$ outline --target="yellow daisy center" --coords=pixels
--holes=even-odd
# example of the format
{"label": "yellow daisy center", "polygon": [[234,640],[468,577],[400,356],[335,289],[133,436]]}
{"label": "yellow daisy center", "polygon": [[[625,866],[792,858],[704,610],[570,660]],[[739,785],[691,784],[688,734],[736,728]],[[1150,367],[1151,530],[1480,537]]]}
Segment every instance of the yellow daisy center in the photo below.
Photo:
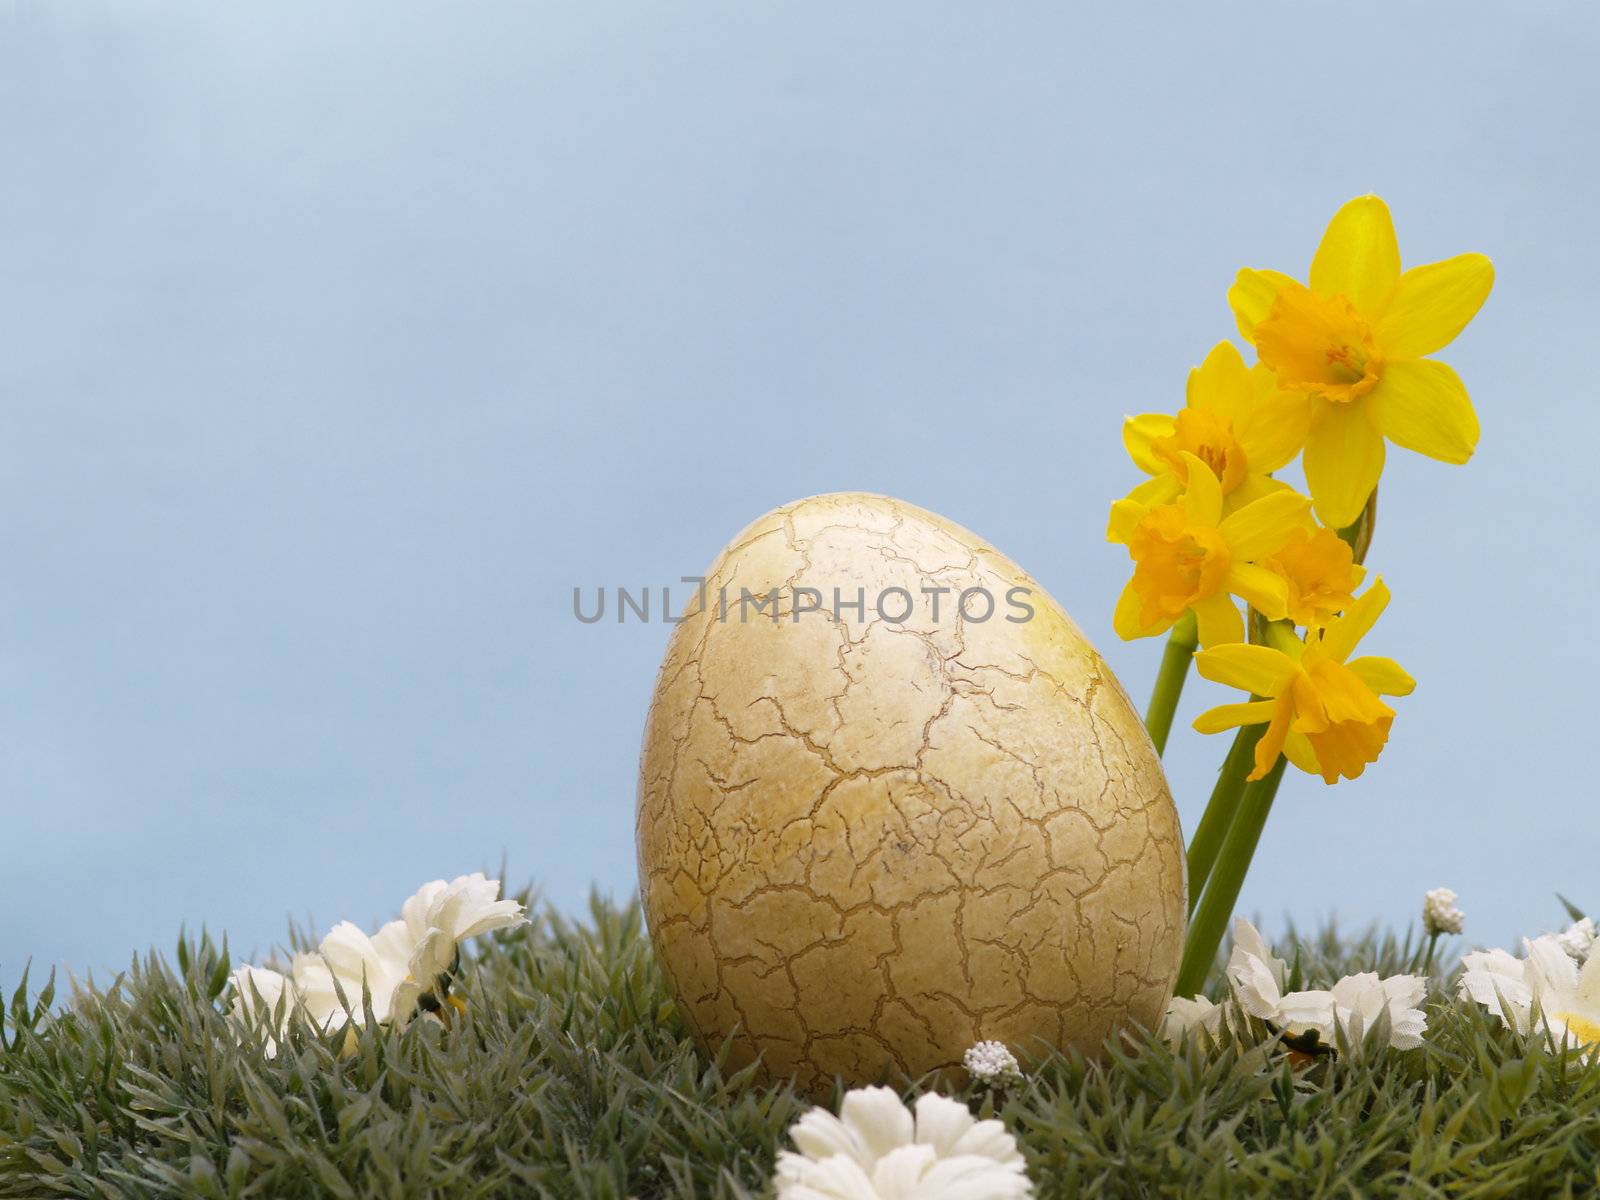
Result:
{"label": "yellow daisy center", "polygon": [[1383,363],[1374,343],[1371,326],[1345,295],[1324,296],[1291,282],[1280,289],[1267,315],[1254,330],[1259,359],[1274,372],[1281,388],[1320,396],[1335,403],[1348,403],[1370,392],[1377,384]]}
{"label": "yellow daisy center", "polygon": [[1571,1012],[1554,1012],[1554,1016],[1563,1022],[1571,1036],[1585,1045],[1600,1044],[1600,1022],[1592,1017]]}
{"label": "yellow daisy center", "polygon": [[1192,525],[1180,505],[1165,505],[1154,508],[1142,518],[1129,539],[1128,548],[1135,565],[1132,585],[1141,602],[1141,622],[1148,627],[1176,619],[1196,601],[1221,591],[1230,563],[1229,549],[1216,527]]}
{"label": "yellow daisy center", "polygon": [[1224,494],[1230,493],[1244,481],[1248,467],[1247,457],[1234,432],[1231,420],[1211,410],[1185,407],[1177,413],[1173,435],[1153,440],[1151,447],[1154,454],[1169,465],[1179,479],[1187,483],[1187,465],[1182,456],[1185,451],[1194,454],[1218,477]]}
{"label": "yellow daisy center", "polygon": [[1321,528],[1314,533],[1301,529],[1293,530],[1282,547],[1262,564],[1284,578],[1288,586],[1288,614],[1295,624],[1309,628],[1318,627],[1353,603],[1352,592],[1360,577],[1354,566],[1351,547],[1331,529]]}

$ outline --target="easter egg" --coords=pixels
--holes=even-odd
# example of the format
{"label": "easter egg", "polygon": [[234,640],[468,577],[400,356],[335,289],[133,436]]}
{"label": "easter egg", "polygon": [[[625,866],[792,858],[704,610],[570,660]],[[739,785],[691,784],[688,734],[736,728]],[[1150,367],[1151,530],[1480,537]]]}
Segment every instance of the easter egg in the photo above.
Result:
{"label": "easter egg", "polygon": [[637,840],[642,905],[657,955],[684,1017],[708,1047],[814,1092],[838,1076],[852,1084],[953,1066],[975,1041],[997,1039],[1025,1057],[1073,1046],[1093,1056],[1126,1023],[1155,1024],[1171,994],[1185,929],[1186,889],[1181,833],[1164,774],[1138,714],[1109,668],[1060,606],[1026,572],[972,533],[930,512],[888,497],[847,492],[804,499],[761,516],[719,554],[673,629],[646,720],[638,791]]}

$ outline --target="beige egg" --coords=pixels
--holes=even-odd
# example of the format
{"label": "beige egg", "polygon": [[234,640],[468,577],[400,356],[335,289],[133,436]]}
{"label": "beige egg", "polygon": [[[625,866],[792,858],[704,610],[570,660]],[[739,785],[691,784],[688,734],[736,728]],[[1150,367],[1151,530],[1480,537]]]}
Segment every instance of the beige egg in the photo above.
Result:
{"label": "beige egg", "polygon": [[636,816],[641,894],[652,939],[682,1011],[708,1046],[814,1091],[839,1075],[852,1084],[955,1065],[973,1042],[995,1038],[1023,1055],[1071,1045],[1092,1054],[1125,1022],[1156,1023],[1173,989],[1185,927],[1186,889],[1181,833],[1162,769],[1134,706],[1077,626],[1028,574],[968,531],[932,513],[888,497],[849,493],[803,499],[762,516],[722,551],[671,636],[646,724]]}

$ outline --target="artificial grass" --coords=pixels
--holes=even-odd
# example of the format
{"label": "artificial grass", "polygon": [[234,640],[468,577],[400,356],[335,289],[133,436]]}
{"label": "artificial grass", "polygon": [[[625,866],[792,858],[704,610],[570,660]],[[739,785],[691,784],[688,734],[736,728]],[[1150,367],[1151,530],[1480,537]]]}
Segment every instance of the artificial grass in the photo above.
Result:
{"label": "artificial grass", "polygon": [[[786,1127],[809,1103],[786,1086],[759,1087],[747,1073],[727,1075],[698,1051],[668,996],[635,907],[596,902],[582,924],[547,913],[527,927],[479,939],[462,988],[469,1012],[448,1029],[432,1021],[361,1032],[353,1051],[300,1027],[270,1060],[222,1014],[228,955],[209,938],[183,939],[171,961],[152,952],[105,989],[82,989],[64,1001],[21,985],[6,1010],[0,1060],[0,1196],[389,1197],[761,1197]],[[1503,1029],[1474,1008],[1451,1000],[1441,981],[1429,998],[1426,1047],[1297,1060],[1281,1048],[1210,1051],[1193,1041],[1177,1054],[1152,1035],[1131,1035],[1110,1046],[1102,1064],[1055,1054],[1000,1097],[973,1086],[957,1092],[985,1114],[998,1113],[1020,1138],[1041,1197],[1248,1196],[1479,1197],[1592,1195],[1600,1185],[1600,1068]],[[1343,939],[1328,931],[1298,948],[1305,986],[1325,986],[1340,974],[1368,968],[1391,974],[1414,964],[1412,948],[1386,936]]]}

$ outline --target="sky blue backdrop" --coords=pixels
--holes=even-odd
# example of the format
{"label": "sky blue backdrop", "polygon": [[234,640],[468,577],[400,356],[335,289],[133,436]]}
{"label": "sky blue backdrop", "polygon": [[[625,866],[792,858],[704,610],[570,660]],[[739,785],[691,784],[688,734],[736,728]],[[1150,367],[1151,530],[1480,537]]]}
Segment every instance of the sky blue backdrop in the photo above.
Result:
{"label": "sky blue backdrop", "polygon": [[[1244,899],[1271,918],[1409,921],[1425,887],[1456,886],[1476,938],[1498,940],[1554,923],[1557,887],[1600,906],[1600,810],[1592,771],[1597,448],[1596,9],[1592,4],[1111,6],[934,4],[63,5],[39,2],[0,7],[0,783],[4,797],[0,979],[14,979],[24,959],[103,967],[202,920],[248,951],[278,940],[288,915],[381,920],[420,880],[498,864],[570,907],[595,883],[621,896],[633,889],[632,805],[641,722],[668,628],[574,622],[572,586],[662,584],[698,570],[755,514],[807,493],[858,488],[898,494],[980,531],[1044,581],[1143,700],[1160,647],[1116,642],[1108,622],[1126,559],[1102,541],[1106,504],[1137,479],[1117,442],[1121,414],[1178,405],[1187,368],[1233,328],[1222,294],[1242,263],[1303,271],[1326,219],[1350,195],[1375,189],[1392,203],[1408,263],[1481,249],[1500,273],[1486,310],[1448,354],[1478,403],[1484,439],[1468,468],[1392,454],[1374,558],[1397,596],[1372,645],[1400,657],[1420,680],[1378,769],[1336,790],[1290,773]],[[1185,825],[1192,828],[1223,742],[1180,732],[1169,763]],[[1204,686],[1185,696],[1184,719],[1223,693]]]}

